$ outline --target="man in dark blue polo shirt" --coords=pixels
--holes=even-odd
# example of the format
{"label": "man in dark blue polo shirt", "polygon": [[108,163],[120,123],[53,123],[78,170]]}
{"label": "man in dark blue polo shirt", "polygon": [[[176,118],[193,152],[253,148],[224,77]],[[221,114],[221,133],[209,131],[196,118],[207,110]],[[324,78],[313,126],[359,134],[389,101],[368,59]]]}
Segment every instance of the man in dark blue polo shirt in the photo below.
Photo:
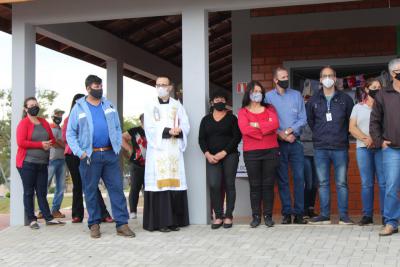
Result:
{"label": "man in dark blue polo shirt", "polygon": [[311,224],[330,224],[330,169],[333,163],[336,186],[338,207],[340,217],[339,224],[353,224],[348,215],[348,188],[347,173],[348,169],[349,125],[349,120],[354,103],[352,99],[346,94],[340,91],[335,89],[336,73],[331,67],[325,67],[321,70],[320,77],[320,81],[323,88],[311,98],[306,108],[308,123],[313,133],[313,139],[315,151],[314,157],[318,179],[320,184],[319,190],[321,215],[313,218],[308,222]]}

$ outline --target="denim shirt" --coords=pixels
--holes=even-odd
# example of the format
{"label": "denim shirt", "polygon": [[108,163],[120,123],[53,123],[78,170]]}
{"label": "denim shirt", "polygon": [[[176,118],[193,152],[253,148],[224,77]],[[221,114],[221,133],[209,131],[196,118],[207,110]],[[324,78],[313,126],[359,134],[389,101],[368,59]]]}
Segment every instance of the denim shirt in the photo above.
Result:
{"label": "denim shirt", "polygon": [[[84,97],[76,101],[76,104],[70,114],[66,134],[66,139],[74,155],[81,157],[85,151],[89,158],[93,151],[93,129],[94,129],[92,117],[85,97]],[[101,101],[101,104],[104,111],[108,127],[109,137],[113,150],[117,155],[120,151],[122,142],[122,134],[121,127],[117,110],[113,106],[110,101],[103,97]]]}
{"label": "denim shirt", "polygon": [[307,124],[307,119],[304,101],[300,93],[292,88],[287,88],[282,96],[278,91],[276,88],[266,93],[265,103],[272,104],[275,108],[278,114],[279,120],[279,131],[282,131],[288,128],[292,128],[295,134],[298,138],[301,134],[303,129]]}

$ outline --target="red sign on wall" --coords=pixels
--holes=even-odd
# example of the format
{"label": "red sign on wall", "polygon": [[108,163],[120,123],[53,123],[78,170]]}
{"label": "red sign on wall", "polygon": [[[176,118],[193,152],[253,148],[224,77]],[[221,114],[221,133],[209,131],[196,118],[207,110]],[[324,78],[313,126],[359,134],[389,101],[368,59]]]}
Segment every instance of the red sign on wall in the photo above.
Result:
{"label": "red sign on wall", "polygon": [[237,93],[242,94],[244,94],[247,88],[247,83],[245,82],[238,82],[237,85]]}

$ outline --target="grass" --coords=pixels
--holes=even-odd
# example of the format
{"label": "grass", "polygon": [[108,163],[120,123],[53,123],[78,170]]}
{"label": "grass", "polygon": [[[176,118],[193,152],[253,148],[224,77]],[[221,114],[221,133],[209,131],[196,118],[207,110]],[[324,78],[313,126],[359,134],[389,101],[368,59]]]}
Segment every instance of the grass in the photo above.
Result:
{"label": "grass", "polygon": [[[0,214],[8,214],[10,211],[10,199],[8,198],[0,198]],[[72,196],[64,196],[63,202],[62,203],[61,208],[71,207],[72,205]],[[53,198],[52,197],[48,197],[48,202],[51,208]],[[35,200],[35,208],[38,208],[37,200]]]}

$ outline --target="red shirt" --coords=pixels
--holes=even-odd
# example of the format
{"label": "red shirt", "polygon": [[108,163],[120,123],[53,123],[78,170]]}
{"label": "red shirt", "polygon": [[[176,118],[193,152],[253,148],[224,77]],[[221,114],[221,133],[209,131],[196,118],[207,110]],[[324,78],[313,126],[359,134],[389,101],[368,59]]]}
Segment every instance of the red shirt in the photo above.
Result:
{"label": "red shirt", "polygon": [[[17,127],[17,142],[18,148],[16,158],[16,164],[17,168],[22,168],[23,162],[25,160],[27,149],[39,149],[43,148],[41,141],[32,141],[32,136],[34,129],[34,125],[28,117],[24,117],[20,122]],[[38,117],[38,119],[41,124],[45,129],[49,136],[49,140],[51,140],[54,144],[55,140],[49,124],[45,119]]]}
{"label": "red shirt", "polygon": [[67,117],[66,119],[65,117],[64,123],[62,127],[62,136],[64,143],[65,141],[65,146],[64,155],[71,155],[73,154],[72,151],[69,146],[66,139],[66,134],[68,123],[69,117]]}
{"label": "red shirt", "polygon": [[[277,139],[277,130],[279,126],[279,122],[277,114],[273,106],[270,105],[265,108],[263,112],[258,114],[250,112],[247,108],[241,108],[238,113],[238,122],[243,138],[243,151],[247,151],[267,149],[275,148],[279,147]],[[253,122],[257,122],[259,124],[259,128],[254,127],[249,124]]]}

